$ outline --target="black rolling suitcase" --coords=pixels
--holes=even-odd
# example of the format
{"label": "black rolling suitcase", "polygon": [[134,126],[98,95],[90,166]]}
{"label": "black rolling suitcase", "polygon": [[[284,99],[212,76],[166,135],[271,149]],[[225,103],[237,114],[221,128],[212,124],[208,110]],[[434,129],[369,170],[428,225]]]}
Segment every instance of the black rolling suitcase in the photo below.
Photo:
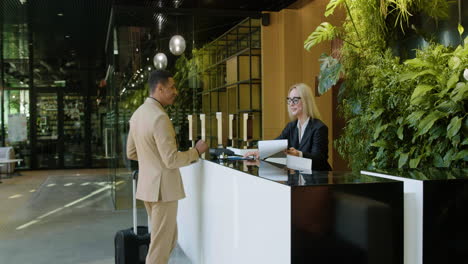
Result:
{"label": "black rolling suitcase", "polygon": [[136,200],[135,196],[136,192],[136,182],[138,175],[138,171],[134,171],[132,174],[133,182],[133,227],[128,229],[121,230],[116,233],[114,243],[115,241],[115,264],[144,264],[145,260],[148,250],[150,242],[150,235],[148,231],[148,227],[144,226],[137,226]]}

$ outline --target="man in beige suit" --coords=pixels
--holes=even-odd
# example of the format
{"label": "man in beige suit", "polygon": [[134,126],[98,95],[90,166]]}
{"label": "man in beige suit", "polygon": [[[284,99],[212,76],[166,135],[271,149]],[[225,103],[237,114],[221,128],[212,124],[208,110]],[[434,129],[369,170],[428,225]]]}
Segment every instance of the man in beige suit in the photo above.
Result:
{"label": "man in beige suit", "polygon": [[163,107],[173,103],[177,95],[177,90],[171,74],[165,71],[154,71],[150,74],[149,81],[150,97],[135,111],[130,120],[130,127],[127,144],[127,158],[137,160],[139,164],[139,177],[137,188],[136,198],[144,201],[147,212],[151,222],[151,241],[146,260],[146,264],[167,264],[171,253],[177,243],[177,225],[176,221],[178,200],[183,199],[185,195],[179,168],[188,165],[197,161],[200,154],[208,149],[206,143],[200,140],[193,149],[183,152],[177,150],[176,138],[173,126]]}

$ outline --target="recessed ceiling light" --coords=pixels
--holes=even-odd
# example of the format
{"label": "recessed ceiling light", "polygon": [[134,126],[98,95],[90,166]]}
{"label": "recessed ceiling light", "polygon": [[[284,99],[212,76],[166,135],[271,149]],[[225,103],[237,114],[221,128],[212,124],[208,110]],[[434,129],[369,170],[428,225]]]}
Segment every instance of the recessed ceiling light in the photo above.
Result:
{"label": "recessed ceiling light", "polygon": [[70,38],[70,36],[68,35],[66,35],[65,38]]}
{"label": "recessed ceiling light", "polygon": [[57,16],[64,16],[64,14],[62,13],[58,13]]}

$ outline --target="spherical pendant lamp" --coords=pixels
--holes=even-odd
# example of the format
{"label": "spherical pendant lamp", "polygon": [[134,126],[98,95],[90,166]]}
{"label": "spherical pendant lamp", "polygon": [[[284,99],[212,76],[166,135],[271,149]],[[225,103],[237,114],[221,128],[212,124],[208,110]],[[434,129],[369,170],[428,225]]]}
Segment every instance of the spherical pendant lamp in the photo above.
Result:
{"label": "spherical pendant lamp", "polygon": [[156,70],[163,70],[167,67],[167,63],[168,61],[166,55],[163,53],[157,53],[154,57],[153,62]]}
{"label": "spherical pendant lamp", "polygon": [[180,35],[174,35],[170,40],[169,44],[169,48],[171,53],[177,56],[182,54],[185,51],[186,45],[185,39]]}

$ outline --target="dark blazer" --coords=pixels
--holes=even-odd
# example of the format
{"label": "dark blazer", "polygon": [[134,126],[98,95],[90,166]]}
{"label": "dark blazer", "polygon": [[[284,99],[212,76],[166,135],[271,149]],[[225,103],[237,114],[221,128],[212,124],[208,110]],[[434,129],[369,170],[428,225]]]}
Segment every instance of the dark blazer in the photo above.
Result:
{"label": "dark blazer", "polygon": [[318,119],[310,119],[308,123],[300,144],[299,143],[297,124],[298,120],[289,122],[281,134],[277,139],[288,139],[288,148],[293,147],[303,153],[303,157],[306,158],[312,159],[312,170],[329,171],[332,169],[328,162],[328,128],[323,122]]}

